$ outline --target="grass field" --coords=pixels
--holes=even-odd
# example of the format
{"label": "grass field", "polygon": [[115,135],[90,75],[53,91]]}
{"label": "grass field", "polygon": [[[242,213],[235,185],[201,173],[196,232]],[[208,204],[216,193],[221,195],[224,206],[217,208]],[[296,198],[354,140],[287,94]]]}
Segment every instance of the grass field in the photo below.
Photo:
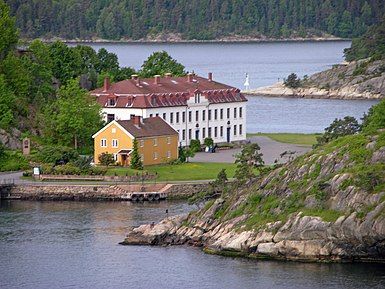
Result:
{"label": "grass field", "polygon": [[[221,169],[226,169],[226,171],[228,178],[233,178],[236,167],[236,164],[220,163],[182,163],[184,164],[172,165],[167,164],[161,165],[148,166],[142,171],[145,172],[153,173],[153,174],[157,173],[158,176],[157,181],[176,181],[199,180],[206,180],[215,179],[217,175]],[[132,175],[137,173],[141,174],[143,172],[128,168],[119,167],[109,168],[106,175],[113,175],[115,174],[123,176],[127,174]]]}
{"label": "grass field", "polygon": [[311,146],[317,142],[315,138],[321,134],[310,134],[288,133],[253,133],[251,134],[247,134],[248,137],[255,136],[266,136],[276,141],[284,143],[302,145],[307,146]]}

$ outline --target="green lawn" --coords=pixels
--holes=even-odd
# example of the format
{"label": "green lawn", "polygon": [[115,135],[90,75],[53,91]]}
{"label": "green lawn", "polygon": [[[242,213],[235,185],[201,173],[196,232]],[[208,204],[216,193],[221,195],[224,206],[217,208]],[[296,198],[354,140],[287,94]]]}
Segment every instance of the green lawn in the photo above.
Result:
{"label": "green lawn", "polygon": [[[184,164],[172,165],[167,164],[150,166],[145,167],[144,172],[155,173],[159,174],[158,175],[157,181],[171,181],[204,180],[215,179],[220,170],[224,168],[226,171],[228,178],[233,178],[236,167],[236,164],[220,163],[182,163]],[[138,173],[142,174],[142,171],[139,171],[128,168],[119,167],[109,168],[106,175],[114,175],[115,173],[118,175],[132,175]]]}
{"label": "green lawn", "polygon": [[266,136],[276,141],[284,143],[294,144],[307,146],[311,146],[317,142],[315,138],[321,134],[311,134],[289,133],[253,133],[251,134],[247,134],[248,137],[255,136]]}

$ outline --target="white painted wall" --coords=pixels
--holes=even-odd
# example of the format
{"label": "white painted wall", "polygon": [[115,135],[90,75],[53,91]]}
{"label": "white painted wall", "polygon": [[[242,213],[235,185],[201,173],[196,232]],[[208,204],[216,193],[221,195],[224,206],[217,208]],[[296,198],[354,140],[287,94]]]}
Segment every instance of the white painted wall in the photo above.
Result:
{"label": "white painted wall", "polygon": [[[105,120],[107,119],[107,114],[114,114],[116,120],[128,120],[132,114],[139,115],[145,118],[152,116],[159,116],[165,119],[173,128],[179,132],[179,137],[180,143],[184,146],[189,143],[191,139],[195,139],[195,135],[197,130],[199,131],[199,140],[203,143],[205,137],[208,137],[209,129],[211,127],[211,136],[215,143],[227,142],[227,128],[230,127],[230,141],[241,141],[246,139],[246,102],[240,102],[217,104],[210,104],[201,97],[201,103],[188,102],[188,106],[150,108],[145,109],[123,108],[117,108],[111,107],[103,109]],[[227,116],[227,108],[231,109],[229,119]],[[223,118],[221,119],[220,109],[223,109]],[[198,111],[199,120],[196,120],[196,111]],[[211,111],[211,121],[208,117],[210,109]],[[220,135],[221,126],[223,129],[223,136]],[[240,117],[240,108],[242,108],[242,117]],[[205,120],[203,120],[203,111],[205,111]],[[191,121],[189,121],[189,112],[191,112]],[[236,135],[234,135],[234,126],[236,126]],[[236,117],[234,117],[234,107],[236,110]],[[217,110],[217,117],[215,120],[215,110]],[[177,123],[177,113],[179,113],[179,120]],[[185,113],[185,121],[183,121],[183,113]],[[240,126],[242,126],[242,134],[240,134]],[[171,123],[171,114],[173,114],[173,120]],[[215,137],[215,127],[217,131],[217,135]],[[188,134],[191,129],[191,138]],[[186,136],[183,139],[183,130]],[[203,128],[205,131],[205,136],[203,136]],[[194,97],[189,99],[194,101]]]}

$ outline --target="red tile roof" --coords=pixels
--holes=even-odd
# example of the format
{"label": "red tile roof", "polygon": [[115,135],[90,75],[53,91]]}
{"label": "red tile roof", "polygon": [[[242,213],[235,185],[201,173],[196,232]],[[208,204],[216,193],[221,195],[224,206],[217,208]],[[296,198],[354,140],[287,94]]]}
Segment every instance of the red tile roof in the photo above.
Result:
{"label": "red tile roof", "polygon": [[178,133],[166,122],[162,118],[158,117],[147,118],[143,119],[139,126],[134,124],[134,119],[128,120],[118,120],[117,123],[123,127],[128,132],[136,138],[149,137],[157,136],[178,135]]}
{"label": "red tile roof", "polygon": [[195,92],[199,91],[204,96],[208,99],[209,103],[217,103],[240,102],[247,101],[243,94],[241,94],[239,89],[211,80],[198,76],[194,75],[191,82],[187,81],[187,76],[181,77],[164,77],[160,78],[159,84],[155,84],[155,78],[140,79],[139,85],[137,80],[133,79],[125,80],[111,84],[107,90],[104,90],[104,87],[91,91],[92,95],[97,96],[97,101],[104,107],[108,107],[107,102],[109,98],[113,98],[116,103],[115,107],[149,108],[156,107],[185,106],[189,98],[194,96]]}

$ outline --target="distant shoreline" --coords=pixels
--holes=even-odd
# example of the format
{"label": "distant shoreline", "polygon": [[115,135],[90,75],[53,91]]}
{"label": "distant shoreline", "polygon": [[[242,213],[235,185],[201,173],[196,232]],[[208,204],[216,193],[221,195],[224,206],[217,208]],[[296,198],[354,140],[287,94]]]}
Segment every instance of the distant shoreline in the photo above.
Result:
{"label": "distant shoreline", "polygon": [[[330,42],[351,41],[351,39],[332,37],[315,37],[313,38],[289,38],[285,39],[265,38],[247,38],[243,39],[233,38],[229,38],[209,40],[186,40],[176,39],[172,40],[168,39],[164,40],[157,39],[149,40],[151,39],[131,40],[117,40],[95,39],[69,39],[53,38],[51,39],[37,38],[46,43],[51,43],[57,41],[61,41],[65,43],[72,44],[80,43],[83,44],[215,44],[250,43],[277,43],[300,42]],[[30,42],[33,40],[27,39],[22,40],[26,42]]]}

